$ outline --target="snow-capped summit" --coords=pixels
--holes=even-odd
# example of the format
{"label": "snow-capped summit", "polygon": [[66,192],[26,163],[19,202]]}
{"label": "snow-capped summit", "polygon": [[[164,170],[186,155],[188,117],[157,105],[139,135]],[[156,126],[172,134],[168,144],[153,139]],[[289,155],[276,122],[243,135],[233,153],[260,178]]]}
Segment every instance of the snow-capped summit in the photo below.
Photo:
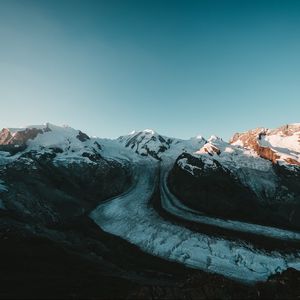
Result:
{"label": "snow-capped summit", "polygon": [[150,129],[146,129],[142,131],[147,134],[155,135],[156,132],[154,130]]}
{"label": "snow-capped summit", "polygon": [[131,134],[119,137],[118,140],[122,145],[134,151],[134,152],[143,156],[149,156],[159,160],[163,159],[163,157],[169,156],[174,158],[178,157],[181,153],[186,152],[194,152],[205,144],[206,140],[200,135],[186,140],[175,138],[167,137],[159,134],[151,129],[146,129],[139,132],[133,131]]}
{"label": "snow-capped summit", "polygon": [[209,142],[207,143],[199,150],[194,153],[197,154],[204,154],[206,153],[212,156],[216,154],[219,155],[221,153],[220,149],[216,146]]}
{"label": "snow-capped summit", "polygon": [[209,139],[208,138],[208,142],[211,142],[222,141],[224,140],[220,137],[215,135],[211,135]]}
{"label": "snow-capped summit", "polygon": [[[188,169],[193,171],[196,165],[191,162],[199,160],[207,167],[204,170],[208,169],[215,162],[217,162],[244,185],[255,193],[261,201],[270,201],[268,199],[284,199],[284,201],[295,201],[299,196],[296,186],[297,179],[300,173],[300,124],[284,125],[276,129],[258,128],[242,133],[235,134],[228,144],[220,138],[212,137],[197,151],[189,152],[194,158],[190,162]],[[286,192],[289,184],[296,189],[288,193]],[[177,166],[186,168],[186,163],[179,162]],[[286,173],[290,176],[287,181]]]}
{"label": "snow-capped summit", "polygon": [[196,140],[200,141],[203,140],[201,141],[205,140],[206,142],[206,139],[200,134],[199,134],[195,136],[190,138],[190,140],[193,140],[198,141]]}
{"label": "snow-capped summit", "polygon": [[83,142],[89,139],[89,136],[79,130],[76,130],[66,125],[62,126],[58,126],[48,123],[42,125],[35,125],[27,126],[23,128],[4,128],[0,133],[0,145],[25,146],[29,146],[29,144],[32,146],[37,145],[45,147],[53,146],[57,146],[67,140],[72,141],[70,140],[76,141]]}
{"label": "snow-capped summit", "polygon": [[285,164],[290,165],[300,165],[300,124],[291,124],[289,125],[285,125],[273,130],[264,128],[259,128],[242,133],[236,133],[230,141],[231,144],[241,146],[245,148],[254,150],[260,157],[267,159],[275,163]]}
{"label": "snow-capped summit", "polygon": [[145,156],[151,156],[157,159],[159,159],[161,153],[165,152],[170,147],[171,139],[162,136],[157,133],[151,129],[146,129],[142,131],[133,131],[131,134],[119,137],[118,140],[124,146],[131,149],[138,154]]}
{"label": "snow-capped summit", "polygon": [[41,125],[33,125],[22,128],[4,128],[0,133],[0,151],[8,152],[12,155],[18,154],[20,155],[26,153],[36,153],[36,155],[41,155],[47,153],[56,156],[56,160],[66,161],[70,162],[78,159],[91,160],[99,158],[101,147],[97,140],[98,139],[92,139],[86,134],[69,126],[58,126],[48,123]]}

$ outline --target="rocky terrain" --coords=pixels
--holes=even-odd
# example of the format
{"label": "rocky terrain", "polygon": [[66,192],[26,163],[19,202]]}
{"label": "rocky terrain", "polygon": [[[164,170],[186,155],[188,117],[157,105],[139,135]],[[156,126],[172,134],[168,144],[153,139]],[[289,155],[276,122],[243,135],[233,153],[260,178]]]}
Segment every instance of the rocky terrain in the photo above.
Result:
{"label": "rocky terrain", "polygon": [[[287,125],[274,130],[260,128],[240,134],[235,134],[229,143],[214,137],[207,142],[204,146],[194,153],[184,154],[178,158],[170,175],[169,180],[171,190],[186,204],[191,207],[207,213],[212,213],[227,218],[241,219],[266,224],[286,227],[300,230],[300,189],[299,182],[300,174],[299,161],[300,145],[299,141],[300,125]],[[220,200],[215,201],[216,197]]]}
{"label": "rocky terrain", "polygon": [[227,143],[215,136],[207,140],[200,136],[187,140],[165,137],[149,129],[111,140],[91,137],[79,130],[47,124],[21,128],[5,128],[0,133],[0,228],[1,280],[0,299],[12,298],[133,299],[254,299],[277,298],[294,299],[300,296],[300,257],[299,252],[300,230],[300,157],[300,124],[287,125],[274,130],[260,128],[236,135]]}

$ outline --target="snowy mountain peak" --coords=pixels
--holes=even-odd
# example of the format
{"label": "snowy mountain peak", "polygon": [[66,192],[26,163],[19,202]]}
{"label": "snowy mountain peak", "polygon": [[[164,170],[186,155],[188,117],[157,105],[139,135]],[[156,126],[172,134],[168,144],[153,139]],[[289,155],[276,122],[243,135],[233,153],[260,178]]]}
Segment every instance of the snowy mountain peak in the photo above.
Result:
{"label": "snowy mountain peak", "polygon": [[52,141],[58,139],[75,137],[80,141],[85,141],[89,139],[89,136],[79,130],[76,130],[67,125],[59,126],[49,123],[47,123],[43,125],[32,125],[21,128],[4,128],[0,133],[0,145],[19,145],[19,146],[28,144],[29,140],[43,139],[39,136],[45,134],[46,134],[46,138],[50,143],[50,136]]}
{"label": "snowy mountain peak", "polygon": [[300,165],[300,128],[299,124],[292,124],[288,125],[285,125],[275,129],[259,128],[242,133],[236,133],[230,141],[231,145],[240,146],[255,151],[261,158],[267,159],[275,163],[285,164],[292,165]]}
{"label": "snowy mountain peak", "polygon": [[205,138],[200,134],[196,135],[196,136],[191,138],[191,139],[200,140],[205,140]]}
{"label": "snowy mountain peak", "polygon": [[128,135],[134,135],[137,131],[136,130],[132,130]]}
{"label": "snowy mountain peak", "polygon": [[48,123],[41,125],[32,125],[21,128],[12,128],[14,129],[4,128],[0,133],[0,150],[14,155],[16,154],[21,155],[27,153],[36,153],[37,155],[41,155],[47,153],[55,156],[59,159],[64,161],[79,160],[90,158],[95,159],[100,155],[101,146],[96,139],[92,139],[86,134],[69,126],[58,126]]}
{"label": "snowy mountain peak", "polygon": [[210,156],[214,156],[215,154],[220,155],[221,151],[218,147],[209,142],[207,143],[201,148],[199,149],[201,150],[196,151],[195,154],[209,154]]}
{"label": "snowy mountain peak", "polygon": [[156,133],[154,130],[150,129],[146,129],[142,131],[147,134],[155,135]]}
{"label": "snowy mountain peak", "polygon": [[166,138],[160,135],[151,129],[144,129],[146,130],[136,132],[136,131],[132,132],[131,134],[119,137],[117,140],[124,146],[131,149],[138,154],[145,156],[151,156],[157,159],[160,159],[160,154],[170,148],[171,139]]}
{"label": "snowy mountain peak", "polygon": [[215,135],[211,135],[211,136],[208,140],[208,142],[223,141],[222,138],[219,137]]}

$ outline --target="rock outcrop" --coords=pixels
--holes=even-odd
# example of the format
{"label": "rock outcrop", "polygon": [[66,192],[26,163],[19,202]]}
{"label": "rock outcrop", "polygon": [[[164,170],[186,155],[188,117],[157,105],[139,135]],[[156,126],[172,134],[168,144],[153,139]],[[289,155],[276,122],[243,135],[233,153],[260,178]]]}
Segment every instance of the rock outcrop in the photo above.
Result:
{"label": "rock outcrop", "polygon": [[7,128],[4,128],[0,133],[0,151],[8,151],[12,153],[15,153],[24,150],[28,141],[29,140],[33,140],[38,134],[42,134],[43,130],[35,128],[27,128],[13,131]]}
{"label": "rock outcrop", "polygon": [[285,125],[273,130],[268,129],[264,128],[259,128],[242,133],[236,133],[229,142],[232,144],[241,146],[250,149],[254,151],[261,157],[270,161],[275,164],[281,161],[289,165],[296,165],[300,166],[300,124],[292,124],[290,125]]}

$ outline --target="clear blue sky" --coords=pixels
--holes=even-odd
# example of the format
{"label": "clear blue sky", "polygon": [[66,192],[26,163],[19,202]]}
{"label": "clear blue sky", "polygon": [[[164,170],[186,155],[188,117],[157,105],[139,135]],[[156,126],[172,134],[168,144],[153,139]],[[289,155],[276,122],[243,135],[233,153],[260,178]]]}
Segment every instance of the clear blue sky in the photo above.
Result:
{"label": "clear blue sky", "polygon": [[135,129],[153,128],[162,134],[186,138],[200,133],[206,137],[213,134],[228,138],[235,132],[259,126],[274,127],[287,123],[300,122],[300,1],[211,0],[179,1],[108,0],[104,1],[48,0],[0,0],[0,127],[14,126],[50,122],[57,124],[67,124],[91,134],[106,137],[115,137]]}

